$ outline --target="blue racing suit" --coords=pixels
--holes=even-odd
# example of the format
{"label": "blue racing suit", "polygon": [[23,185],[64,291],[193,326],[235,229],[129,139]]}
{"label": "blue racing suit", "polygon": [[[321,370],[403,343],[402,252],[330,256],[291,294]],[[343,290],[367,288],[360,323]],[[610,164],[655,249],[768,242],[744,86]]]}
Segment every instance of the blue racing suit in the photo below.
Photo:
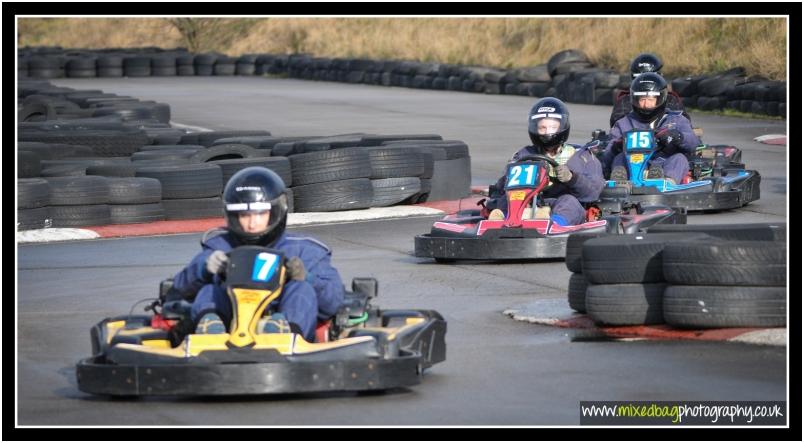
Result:
{"label": "blue racing suit", "polygon": [[[664,128],[674,128],[683,134],[683,141],[678,152],[668,155],[662,151],[657,151],[651,159],[649,163],[661,165],[665,176],[672,179],[677,183],[681,183],[682,179],[686,176],[689,170],[689,163],[688,156],[693,154],[700,141],[694,133],[690,122],[678,111],[668,111],[663,115],[650,123],[643,123],[637,119],[633,111],[617,121],[611,130],[609,141],[601,158],[604,168],[609,171],[617,166],[622,166],[627,168],[625,156],[622,152],[622,145],[624,134],[633,129],[652,129],[657,132]],[[615,150],[615,145],[619,145],[619,149]]]}
{"label": "blue racing suit", "polygon": [[[283,233],[271,248],[283,251],[286,258],[299,257],[305,265],[306,277],[304,281],[290,280],[286,281],[281,295],[268,306],[272,311],[283,313],[289,323],[294,323],[299,326],[305,339],[310,342],[314,341],[317,319],[323,320],[333,316],[342,304],[344,296],[344,288],[338,272],[330,263],[331,251],[326,245],[311,237],[294,235]],[[191,319],[195,325],[204,314],[211,312],[217,313],[225,324],[229,326],[233,314],[230,300],[223,286],[219,275],[212,275],[206,268],[206,260],[216,249],[227,253],[240,244],[228,231],[221,231],[223,234],[202,239],[203,250],[195,256],[188,266],[175,275],[172,286],[185,299],[192,300]]]}
{"label": "blue racing suit", "polygon": [[[559,164],[566,164],[572,173],[572,178],[566,183],[553,182],[541,192],[545,203],[551,207],[552,219],[562,225],[575,225],[584,223],[586,219],[586,212],[582,204],[597,201],[605,184],[600,162],[587,146],[582,147],[565,144],[556,159]],[[485,206],[490,210],[497,208],[507,213],[507,201],[504,190],[507,178],[505,173],[494,186],[496,190]],[[541,153],[535,146],[527,146],[514,153],[509,163],[519,161],[523,156]],[[551,178],[555,176],[554,168],[550,167],[549,174]]]}

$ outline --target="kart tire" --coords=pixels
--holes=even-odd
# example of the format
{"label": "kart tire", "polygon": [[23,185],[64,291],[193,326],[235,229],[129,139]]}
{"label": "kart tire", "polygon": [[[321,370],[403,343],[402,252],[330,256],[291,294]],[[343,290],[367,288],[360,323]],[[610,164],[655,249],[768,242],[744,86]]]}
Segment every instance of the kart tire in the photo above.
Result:
{"label": "kart tire", "polygon": [[586,293],[588,284],[583,274],[577,272],[570,275],[568,286],[568,300],[570,308],[581,313],[586,313]]}
{"label": "kart tire", "polygon": [[647,325],[664,323],[664,318],[662,305],[665,283],[588,285],[586,295],[586,311],[597,324],[618,325]]}
{"label": "kart tire", "polygon": [[108,203],[109,197],[109,186],[106,178],[97,176],[77,176],[73,177],[56,177],[46,178],[50,188],[50,205],[57,206],[99,205]]}
{"label": "kart tire", "polygon": [[371,180],[373,191],[373,197],[371,207],[382,207],[395,205],[403,201],[416,194],[420,193],[421,189],[420,179],[417,177],[403,177],[399,178],[391,178]]}
{"label": "kart tire", "polygon": [[586,241],[582,247],[582,265],[583,273],[589,282],[593,284],[651,283],[664,281],[662,262],[662,252],[668,243],[678,243],[711,238],[705,234],[690,233],[688,234],[634,234],[607,236]]}
{"label": "kart tire", "polygon": [[107,178],[109,189],[109,203],[113,205],[136,205],[161,202],[162,192],[161,182],[157,179],[144,177],[116,177],[114,178]]}
{"label": "kart tire", "polygon": [[574,233],[569,236],[567,240],[565,263],[568,270],[574,273],[582,273],[582,246],[587,240],[612,235],[607,233]]}
{"label": "kart tire", "polygon": [[52,226],[56,228],[64,227],[102,226],[111,224],[110,206],[106,204],[93,204],[91,205],[50,206],[50,216],[52,220]]}
{"label": "kart tire", "polygon": [[[289,156],[292,170],[292,181],[295,186],[308,185],[326,182],[339,181],[345,181],[350,179],[367,178],[371,175],[371,164],[369,154],[364,148],[357,147],[307,153]],[[297,211],[304,212],[301,208],[307,205],[297,206]],[[372,203],[368,200],[367,204]]]}
{"label": "kart tire", "polygon": [[763,327],[786,327],[786,287],[776,287],[748,286],[743,287],[725,286],[685,286],[669,285],[665,290],[663,302],[663,311],[665,320],[669,325],[685,328]]}
{"label": "kart tire", "polygon": [[690,285],[739,286],[785,286],[787,270],[786,256],[787,250],[786,245],[781,242],[751,241],[727,241],[719,239],[700,239],[695,242],[685,242],[667,245],[664,251],[663,271],[666,281],[673,284]]}
{"label": "kart tire", "polygon": [[221,169],[217,164],[198,164],[171,166],[159,166],[138,168],[135,173],[135,177],[144,177],[157,178],[162,184],[162,199],[193,199],[220,196],[223,188]]}
{"label": "kart tire", "polygon": [[672,233],[693,232],[704,233],[716,238],[727,240],[772,241],[777,241],[782,242],[786,241],[786,222],[779,223],[732,224],[691,225],[679,224],[660,224],[649,227],[645,230],[649,233]]}
{"label": "kart tire", "polygon": [[17,179],[17,209],[30,209],[39,208],[48,205],[50,200],[50,187],[47,180],[39,178],[31,178],[27,179]]}
{"label": "kart tire", "polygon": [[327,182],[293,187],[294,201],[294,212],[325,212],[369,208],[373,200],[373,188],[370,180],[366,178],[353,179]]}

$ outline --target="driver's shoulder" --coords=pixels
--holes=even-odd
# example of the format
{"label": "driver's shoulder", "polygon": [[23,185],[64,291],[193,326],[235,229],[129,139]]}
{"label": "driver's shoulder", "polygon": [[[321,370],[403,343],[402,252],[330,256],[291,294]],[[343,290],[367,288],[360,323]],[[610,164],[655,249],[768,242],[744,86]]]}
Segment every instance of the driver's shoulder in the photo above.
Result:
{"label": "driver's shoulder", "polygon": [[200,241],[202,247],[220,250],[228,250],[232,248],[232,244],[230,239],[228,230],[219,226],[218,228],[212,228],[204,232]]}
{"label": "driver's shoulder", "polygon": [[291,250],[300,254],[303,252],[315,254],[326,254],[331,253],[331,249],[326,244],[312,236],[301,234],[285,235],[282,242],[282,249],[286,249]]}

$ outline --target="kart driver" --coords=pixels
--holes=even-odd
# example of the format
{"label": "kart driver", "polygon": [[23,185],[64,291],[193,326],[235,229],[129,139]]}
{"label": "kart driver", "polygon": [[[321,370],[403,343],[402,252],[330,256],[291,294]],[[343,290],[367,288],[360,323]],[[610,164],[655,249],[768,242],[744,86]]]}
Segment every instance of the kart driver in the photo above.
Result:
{"label": "kart driver", "polygon": [[[632,79],[645,72],[654,72],[661,75],[660,71],[663,65],[661,60],[658,56],[648,53],[643,53],[635,57],[630,66]],[[628,114],[633,109],[630,97],[630,93],[629,89],[621,90],[615,99],[615,103],[612,110],[609,127],[612,127],[621,118]],[[680,111],[687,119],[691,121],[690,117],[686,112],[681,97],[670,89],[668,84],[667,108],[671,110]]]}
{"label": "kart driver", "polygon": [[651,160],[647,178],[652,179],[668,178],[677,185],[686,176],[689,170],[688,155],[692,154],[700,141],[693,131],[690,121],[679,111],[667,110],[667,83],[659,74],[649,72],[641,74],[633,80],[630,89],[630,94],[633,110],[616,122],[611,130],[609,141],[601,158],[604,168],[611,169],[611,180],[620,181],[628,181],[628,175],[625,160],[625,156],[622,152],[624,135],[630,130],[639,129],[654,129],[658,151]]}
{"label": "kart driver", "polygon": [[[584,147],[576,147],[567,143],[570,129],[569,113],[565,104],[557,98],[547,97],[538,101],[531,109],[528,116],[528,131],[532,144],[521,149],[514,154],[509,163],[519,161],[523,156],[537,154],[545,155],[560,164],[555,168],[549,165],[549,176],[557,179],[558,183],[551,182],[541,194],[552,212],[549,219],[560,225],[577,225],[585,222],[587,214],[581,202],[593,202],[597,200],[605,183],[600,162],[592,152]],[[507,177],[505,175],[493,186],[489,198],[485,203],[483,214],[487,213],[490,220],[504,219],[504,214],[507,210],[507,202],[504,189]]]}
{"label": "kart driver", "polygon": [[[201,240],[202,251],[194,257],[190,264],[175,276],[173,286],[185,299],[192,300],[191,321],[196,325],[196,333],[226,333],[233,315],[231,303],[222,284],[221,276],[226,270],[228,259],[227,252],[240,245],[257,245],[279,250],[285,253],[288,279],[279,298],[271,303],[269,308],[284,315],[292,331],[301,334],[307,341],[314,342],[317,318],[326,319],[334,315],[342,303],[344,295],[343,285],[337,270],[330,265],[331,251],[326,245],[311,237],[292,236],[285,233],[288,207],[286,190],[282,179],[272,171],[261,167],[250,167],[237,172],[226,184],[223,194],[224,212],[228,228],[207,231]],[[266,331],[273,325],[269,322],[264,324]]]}

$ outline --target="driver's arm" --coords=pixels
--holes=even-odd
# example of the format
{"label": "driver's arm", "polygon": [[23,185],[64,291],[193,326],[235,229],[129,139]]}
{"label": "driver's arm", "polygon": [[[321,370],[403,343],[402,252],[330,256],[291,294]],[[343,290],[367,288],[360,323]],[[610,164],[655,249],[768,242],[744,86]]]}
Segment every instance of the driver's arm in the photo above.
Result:
{"label": "driver's arm", "polygon": [[206,268],[206,262],[208,258],[214,250],[206,247],[192,259],[189,265],[175,275],[173,281],[173,287],[184,299],[192,300],[200,289],[206,284],[213,282],[213,277]]}

